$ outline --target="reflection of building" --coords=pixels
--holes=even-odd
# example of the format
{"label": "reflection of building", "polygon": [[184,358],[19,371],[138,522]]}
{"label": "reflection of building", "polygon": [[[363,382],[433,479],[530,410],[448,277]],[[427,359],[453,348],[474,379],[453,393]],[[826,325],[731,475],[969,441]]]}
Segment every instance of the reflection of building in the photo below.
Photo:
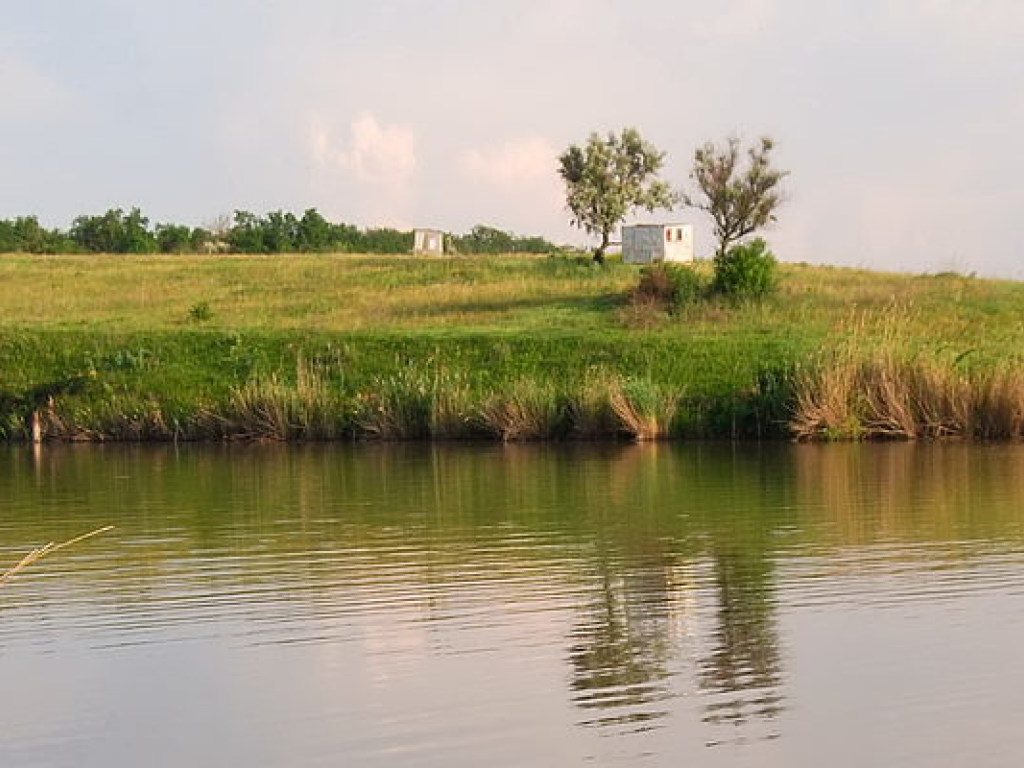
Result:
{"label": "reflection of building", "polygon": [[439,230],[418,228],[414,230],[414,236],[413,253],[416,255],[444,255],[444,233]]}

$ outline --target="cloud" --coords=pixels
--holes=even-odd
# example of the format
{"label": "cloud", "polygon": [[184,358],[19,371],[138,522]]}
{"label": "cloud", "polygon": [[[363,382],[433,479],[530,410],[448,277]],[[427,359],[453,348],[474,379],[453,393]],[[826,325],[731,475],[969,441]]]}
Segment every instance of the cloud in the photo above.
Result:
{"label": "cloud", "polygon": [[414,131],[407,126],[395,125],[382,125],[372,113],[364,110],[351,125],[351,137],[347,144],[341,147],[337,146],[331,131],[321,123],[315,123],[312,129],[311,146],[314,159],[321,165],[349,171],[358,182],[383,188],[400,189],[410,184],[416,169],[416,140]]}
{"label": "cloud", "polygon": [[462,204],[462,215],[480,221],[499,223],[501,227],[523,232],[552,232],[564,230],[562,186],[557,173],[557,152],[547,139],[536,135],[509,139],[501,144],[464,150],[458,157],[458,167],[464,180],[461,185],[469,192]]}
{"label": "cloud", "polygon": [[531,184],[554,177],[557,166],[556,152],[548,141],[539,137],[531,137],[506,142],[496,147],[488,149],[471,149],[462,154],[461,164],[464,171],[473,179],[498,187],[513,187]]}
{"label": "cloud", "polygon": [[395,124],[383,125],[371,111],[363,110],[349,126],[348,135],[339,138],[328,122],[318,118],[311,120],[308,142],[309,153],[314,165],[314,186],[320,190],[320,197],[330,212],[337,211],[347,217],[353,216],[369,225],[405,226],[415,197],[415,179],[418,165],[416,133],[411,127]]}

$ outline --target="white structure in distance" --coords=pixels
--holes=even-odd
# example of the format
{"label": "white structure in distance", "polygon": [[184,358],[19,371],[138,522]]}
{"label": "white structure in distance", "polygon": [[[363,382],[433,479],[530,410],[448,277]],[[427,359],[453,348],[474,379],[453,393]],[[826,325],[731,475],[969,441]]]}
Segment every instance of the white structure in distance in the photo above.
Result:
{"label": "white structure in distance", "polygon": [[646,264],[663,261],[676,262],[689,262],[694,260],[694,242],[693,225],[673,223],[671,224],[640,224],[622,227],[622,251],[623,261],[627,263]]}
{"label": "white structure in distance", "polygon": [[414,230],[414,236],[413,253],[416,255],[444,255],[444,233],[439,230],[418,228]]}

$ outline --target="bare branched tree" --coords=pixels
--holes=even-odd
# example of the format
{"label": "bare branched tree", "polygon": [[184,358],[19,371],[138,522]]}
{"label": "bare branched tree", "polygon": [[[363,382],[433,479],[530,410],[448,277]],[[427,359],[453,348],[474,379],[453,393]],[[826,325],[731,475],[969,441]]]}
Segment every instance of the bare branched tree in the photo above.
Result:
{"label": "bare branched tree", "polygon": [[709,212],[713,220],[718,246],[716,257],[723,257],[731,245],[776,220],[775,212],[784,199],[780,183],[789,173],[773,169],[770,156],[775,144],[771,138],[763,137],[758,145],[746,150],[747,166],[741,169],[741,151],[739,138],[731,137],[722,148],[709,141],[695,151],[691,176],[701,192],[698,198],[684,193],[681,200],[685,205]]}

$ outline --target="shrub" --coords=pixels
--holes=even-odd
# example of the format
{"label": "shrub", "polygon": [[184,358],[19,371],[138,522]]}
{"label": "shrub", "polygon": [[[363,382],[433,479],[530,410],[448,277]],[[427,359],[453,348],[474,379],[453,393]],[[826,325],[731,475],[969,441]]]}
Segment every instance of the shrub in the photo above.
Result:
{"label": "shrub", "polygon": [[208,302],[204,301],[200,301],[192,305],[188,312],[189,319],[194,322],[205,322],[213,318],[213,312]]}
{"label": "shrub", "polygon": [[686,266],[661,262],[643,268],[640,273],[640,279],[633,295],[634,302],[644,304],[654,304],[672,313],[695,302],[706,293],[705,281],[696,271]]}
{"label": "shrub", "polygon": [[714,276],[712,287],[713,292],[740,299],[754,299],[761,298],[775,291],[778,286],[777,262],[764,240],[759,237],[749,242],[731,247],[724,255],[716,256],[714,260]]}

